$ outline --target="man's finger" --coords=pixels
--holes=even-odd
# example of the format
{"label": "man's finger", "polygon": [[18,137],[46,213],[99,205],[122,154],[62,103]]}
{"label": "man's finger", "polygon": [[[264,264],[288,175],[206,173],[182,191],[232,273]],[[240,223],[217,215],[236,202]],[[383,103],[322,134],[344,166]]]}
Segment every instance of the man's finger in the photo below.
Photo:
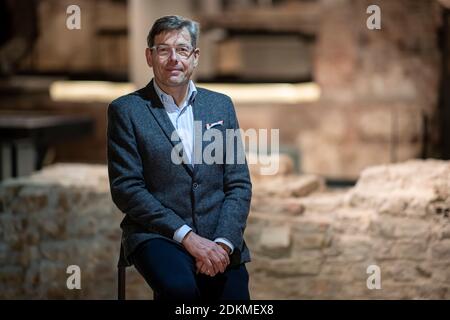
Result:
{"label": "man's finger", "polygon": [[205,264],[202,264],[199,269],[200,273],[206,274],[207,270],[207,268]]}
{"label": "man's finger", "polygon": [[231,263],[230,262],[228,253],[221,245],[217,245],[218,249],[218,250],[223,257],[224,257],[227,264]]}
{"label": "man's finger", "polygon": [[215,253],[214,252],[212,259],[212,266],[214,274],[216,274],[220,271],[221,263],[220,257]]}
{"label": "man's finger", "polygon": [[209,274],[209,269],[206,264],[202,261],[198,261],[197,264],[198,273],[201,273],[207,275]]}
{"label": "man's finger", "polygon": [[209,275],[214,272],[214,269],[212,261],[209,259],[205,262],[204,267],[204,273],[208,275]]}
{"label": "man's finger", "polygon": [[221,254],[218,255],[219,260],[220,272],[224,272],[227,265],[228,264],[227,261],[226,257],[225,257]]}
{"label": "man's finger", "polygon": [[216,273],[221,272],[223,273],[226,267],[229,263],[228,264],[229,259],[227,254],[224,249],[219,246],[221,245],[216,245],[214,249],[211,254],[211,257],[215,266],[215,271]]}
{"label": "man's finger", "polygon": [[229,258],[226,254],[225,256],[221,251],[219,254],[220,263],[224,266],[225,269],[226,267],[229,263]]}
{"label": "man's finger", "polygon": [[220,272],[222,267],[222,263],[219,255],[215,252],[213,252],[210,258],[211,266],[212,267],[208,270],[210,271],[209,275],[212,276],[213,276]]}
{"label": "man's finger", "polygon": [[230,260],[228,254],[224,254],[226,255],[222,255],[222,260],[226,267],[230,262]]}
{"label": "man's finger", "polygon": [[216,273],[220,272],[223,273],[224,269],[224,265],[223,261],[219,256],[218,259],[216,266],[217,270],[216,270],[217,272]]}
{"label": "man's finger", "polygon": [[203,264],[203,262],[199,261],[197,261],[196,264],[196,274],[197,274],[201,271]]}

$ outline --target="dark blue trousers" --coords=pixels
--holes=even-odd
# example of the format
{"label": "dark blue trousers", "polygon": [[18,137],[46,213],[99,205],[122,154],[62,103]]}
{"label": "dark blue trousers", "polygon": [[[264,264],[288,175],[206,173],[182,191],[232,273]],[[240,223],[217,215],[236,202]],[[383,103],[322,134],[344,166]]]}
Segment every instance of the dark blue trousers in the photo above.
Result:
{"label": "dark blue trousers", "polygon": [[173,243],[164,239],[152,239],[140,245],[131,256],[131,259],[136,268],[146,281],[153,291],[155,300],[175,301],[206,302],[213,302],[221,300],[250,300],[248,287],[249,277],[248,273],[244,264],[227,268],[223,274],[219,272],[216,276],[212,277],[202,274],[196,274],[195,259],[181,246]]}

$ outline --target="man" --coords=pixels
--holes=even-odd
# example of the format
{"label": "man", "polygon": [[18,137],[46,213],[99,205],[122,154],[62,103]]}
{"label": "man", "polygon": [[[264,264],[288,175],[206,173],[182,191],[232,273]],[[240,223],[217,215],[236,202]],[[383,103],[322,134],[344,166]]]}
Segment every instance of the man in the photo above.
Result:
{"label": "man", "polygon": [[[145,54],[149,67],[153,68],[154,78],[145,88],[114,100],[108,108],[108,167],[112,200],[125,215],[121,225],[123,232],[122,242],[127,261],[135,266],[153,290],[155,299],[194,301],[249,300],[248,275],[245,264],[250,261],[250,254],[243,237],[251,199],[251,182],[246,161],[238,162],[235,154],[226,154],[228,139],[223,147],[223,162],[217,161],[211,164],[198,157],[198,149],[208,145],[201,137],[214,129],[224,136],[227,130],[239,128],[234,108],[230,98],[222,94],[196,87],[190,78],[198,63],[200,53],[197,45],[199,28],[197,23],[179,16],[165,16],[156,21],[149,32]],[[234,153],[243,149],[239,137],[232,140]],[[194,132],[196,127],[201,132]]]}

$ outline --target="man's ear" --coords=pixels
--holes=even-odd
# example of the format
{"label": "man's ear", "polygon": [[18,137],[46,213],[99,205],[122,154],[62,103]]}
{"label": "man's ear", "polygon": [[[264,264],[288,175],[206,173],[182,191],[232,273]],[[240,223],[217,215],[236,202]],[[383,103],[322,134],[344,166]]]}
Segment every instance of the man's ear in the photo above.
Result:
{"label": "man's ear", "polygon": [[150,48],[146,48],[145,51],[146,60],[149,67],[152,68],[153,66],[152,56],[152,52]]}
{"label": "man's ear", "polygon": [[193,54],[194,54],[194,67],[197,67],[198,65],[199,60],[200,50],[199,48],[196,48]]}

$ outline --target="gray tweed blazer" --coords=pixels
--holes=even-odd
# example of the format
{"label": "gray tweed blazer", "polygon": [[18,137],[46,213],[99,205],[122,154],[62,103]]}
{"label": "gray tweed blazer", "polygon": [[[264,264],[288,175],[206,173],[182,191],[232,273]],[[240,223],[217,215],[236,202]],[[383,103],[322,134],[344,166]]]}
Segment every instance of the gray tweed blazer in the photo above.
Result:
{"label": "gray tweed blazer", "polygon": [[[170,140],[175,130],[151,82],[145,87],[137,91],[114,100],[108,107],[108,124],[107,133],[109,182],[113,202],[125,215],[121,224],[122,232],[122,242],[126,260],[138,245],[147,240],[162,237],[179,245],[173,238],[174,232],[185,223],[201,236],[213,240],[218,237],[223,237],[231,241],[235,248],[231,258],[231,266],[250,261],[250,254],[243,237],[251,201],[252,187],[247,162],[240,164],[200,163],[193,166],[187,163],[176,164],[171,159],[171,151],[180,142]],[[239,126],[232,101],[228,96],[198,87],[193,107],[194,121],[201,120],[203,134],[207,129],[206,124],[224,120],[222,124],[213,127],[222,131],[224,138],[226,129],[237,129]],[[234,151],[243,145],[236,138]],[[212,142],[202,141],[203,149]],[[226,148],[224,143],[223,155],[226,159]]]}

